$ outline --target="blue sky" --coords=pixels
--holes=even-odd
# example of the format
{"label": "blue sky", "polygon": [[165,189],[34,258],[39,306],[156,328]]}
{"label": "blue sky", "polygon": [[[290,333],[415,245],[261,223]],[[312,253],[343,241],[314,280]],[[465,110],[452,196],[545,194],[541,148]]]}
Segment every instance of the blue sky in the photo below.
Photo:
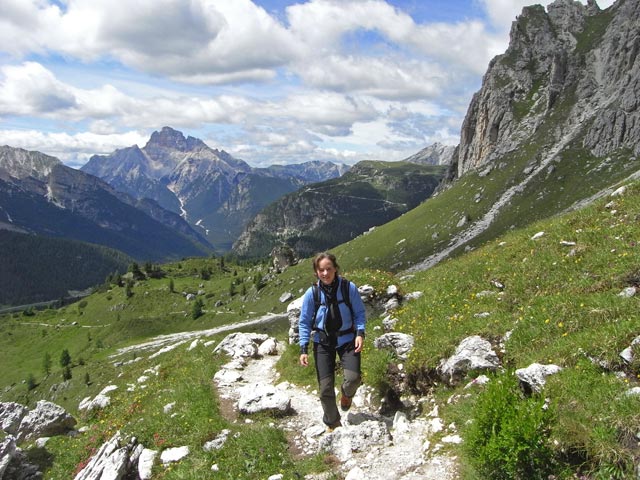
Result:
{"label": "blue sky", "polygon": [[[104,154],[135,144],[143,147],[152,132],[168,125],[257,166],[325,160],[351,164],[364,159],[400,160],[435,142],[455,145],[472,94],[478,90],[490,59],[507,49],[510,25],[529,0],[315,0],[295,2],[276,0],[0,0],[0,143],[54,155],[70,166],[79,167],[93,154]],[[614,0],[598,0],[600,8],[607,8]]]}

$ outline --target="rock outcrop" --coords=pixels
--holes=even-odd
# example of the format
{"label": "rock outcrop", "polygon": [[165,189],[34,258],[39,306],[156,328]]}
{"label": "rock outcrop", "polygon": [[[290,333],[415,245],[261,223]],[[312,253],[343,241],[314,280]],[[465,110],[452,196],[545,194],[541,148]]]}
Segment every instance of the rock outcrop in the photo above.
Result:
{"label": "rock outcrop", "polygon": [[75,418],[58,405],[44,400],[37,401],[36,408],[31,410],[24,406],[13,402],[0,403],[0,424],[5,432],[12,435],[15,435],[18,442],[34,439],[40,437],[60,435],[64,434],[72,430],[76,423]]}
{"label": "rock outcrop", "polygon": [[512,26],[508,50],[492,60],[484,77],[481,90],[474,95],[461,129],[461,141],[453,163],[457,165],[457,177],[471,170],[480,171],[494,167],[493,162],[524,144],[545,123],[547,127],[547,147],[561,142],[568,126],[583,124],[577,141],[595,156],[604,157],[621,148],[629,149],[636,156],[640,155],[640,63],[638,59],[640,40],[637,23],[640,13],[640,2],[636,0],[619,1],[605,11],[601,11],[593,0],[584,5],[572,0],[556,0],[545,9],[539,5],[525,7]]}
{"label": "rock outcrop", "polygon": [[42,478],[42,474],[18,446],[20,442],[41,439],[47,437],[66,434],[72,431],[76,423],[75,419],[61,407],[48,401],[40,400],[32,411],[25,406],[14,402],[0,402],[0,426],[7,435],[0,443],[0,479],[31,480]]}

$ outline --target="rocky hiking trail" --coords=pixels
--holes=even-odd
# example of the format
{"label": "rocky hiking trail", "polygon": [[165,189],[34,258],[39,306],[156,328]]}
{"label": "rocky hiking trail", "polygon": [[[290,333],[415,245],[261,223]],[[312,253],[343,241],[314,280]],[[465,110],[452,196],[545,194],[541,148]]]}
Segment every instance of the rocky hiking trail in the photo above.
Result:
{"label": "rocky hiking trail", "polygon": [[[435,407],[427,416],[411,419],[401,412],[397,412],[394,417],[386,417],[379,414],[371,401],[371,390],[365,385],[360,387],[349,412],[342,414],[342,426],[329,433],[321,420],[322,412],[315,386],[300,387],[280,380],[275,366],[284,347],[280,345],[268,354],[253,358],[237,355],[217,373],[215,380],[221,400],[227,404],[226,412],[231,404],[246,412],[254,411],[255,403],[266,402],[265,409],[277,410],[277,397],[283,400],[282,414],[273,418],[274,425],[286,432],[296,455],[312,455],[323,449],[336,458],[336,473],[348,480],[432,479],[447,480],[456,478],[456,458],[446,453],[438,451],[443,444],[432,445],[429,437],[444,429]],[[249,415],[243,419],[232,413],[236,421],[251,421]],[[250,399],[244,398],[247,394],[255,396]],[[252,334],[234,334],[250,336]],[[216,349],[223,345],[224,340]]]}
{"label": "rocky hiking trail", "polygon": [[[438,414],[438,407],[432,399],[412,397],[405,399],[403,410],[383,415],[374,401],[373,389],[364,384],[360,387],[348,412],[342,414],[342,426],[330,432],[322,422],[322,411],[315,385],[298,386],[282,380],[275,367],[285,350],[285,344],[264,333],[231,332],[220,342],[207,338],[214,334],[238,328],[239,324],[217,328],[160,336],[145,342],[122,349],[110,357],[114,365],[125,368],[143,358],[157,359],[157,365],[144,371],[135,385],[129,383],[127,391],[146,387],[146,380],[158,374],[164,353],[175,351],[187,356],[198,344],[210,349],[212,355],[226,355],[228,360],[211,379],[221,403],[221,411],[230,422],[240,425],[253,422],[255,413],[264,422],[266,412],[271,425],[285,432],[289,441],[291,455],[298,458],[323,453],[328,454],[332,471],[304,476],[306,480],[326,480],[333,478],[348,480],[452,480],[457,478],[457,460],[447,445],[461,442],[454,425],[445,426]],[[76,429],[77,421],[64,408],[47,401],[40,401],[34,410],[15,403],[0,403],[0,423],[7,436],[0,444],[0,478],[31,480],[43,476],[18,445],[22,438],[34,440],[42,449],[50,436],[82,434],[88,430],[86,426]],[[126,436],[119,431],[100,447],[74,479],[129,478],[152,479],[155,465],[167,466],[188,456],[193,448],[201,448],[206,451],[222,448],[231,432],[225,429],[215,438],[198,447],[185,445],[156,451],[138,442],[135,436]],[[111,402],[111,392],[121,387],[111,383],[93,398],[87,397],[80,402],[79,410],[86,411],[106,408]],[[273,314],[243,322],[242,326],[259,326],[274,319]],[[282,474],[273,474],[267,480],[283,480]],[[171,403],[163,407],[167,415],[173,407]],[[218,472],[218,464],[213,464],[210,470]],[[123,358],[132,354],[134,358],[128,361]]]}

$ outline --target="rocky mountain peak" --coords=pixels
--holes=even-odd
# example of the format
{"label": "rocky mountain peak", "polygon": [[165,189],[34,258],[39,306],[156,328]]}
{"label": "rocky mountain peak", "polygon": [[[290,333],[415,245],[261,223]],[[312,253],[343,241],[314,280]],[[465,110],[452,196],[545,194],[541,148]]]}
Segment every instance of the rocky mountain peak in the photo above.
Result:
{"label": "rocky mountain peak", "polygon": [[417,153],[405,159],[407,162],[425,165],[450,165],[455,150],[455,146],[450,146],[437,142],[428,146]]}
{"label": "rocky mountain peak", "polygon": [[205,147],[206,149],[206,145],[202,140],[189,136],[186,139],[182,132],[175,130],[172,127],[164,126],[160,132],[154,131],[144,149],[147,150],[152,150],[158,148],[177,150],[182,152],[186,152]]}
{"label": "rocky mountain peak", "polygon": [[26,150],[7,146],[2,146],[0,149],[0,170],[3,170],[13,177],[19,179],[31,177],[41,180],[49,176],[54,167],[63,163],[60,160],[54,157],[39,152]]}

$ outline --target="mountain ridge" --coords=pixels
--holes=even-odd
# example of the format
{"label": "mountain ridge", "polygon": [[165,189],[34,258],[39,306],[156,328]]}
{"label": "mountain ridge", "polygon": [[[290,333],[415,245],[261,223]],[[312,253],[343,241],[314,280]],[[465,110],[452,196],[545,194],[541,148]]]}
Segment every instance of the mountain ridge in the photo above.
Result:
{"label": "mountain ridge", "polygon": [[211,148],[201,140],[190,136],[186,137],[180,132],[166,125],[159,131],[153,132],[147,144],[141,149],[135,146],[119,150],[110,155],[95,155],[80,169],[103,179],[116,188],[138,198],[148,197],[155,200],[163,207],[179,214],[194,227],[199,229],[215,247],[222,251],[229,250],[246,223],[264,207],[281,196],[296,190],[304,184],[336,177],[344,172],[344,167],[328,162],[256,168],[222,150]]}
{"label": "mountain ridge", "polygon": [[233,247],[233,251],[242,256],[257,257],[267,255],[275,248],[284,244],[292,248],[295,256],[305,257],[345,242],[408,211],[429,197],[436,189],[444,173],[445,167],[405,162],[362,161],[353,166],[349,171],[339,178],[308,185],[295,192],[286,195],[269,205],[249,222]]}
{"label": "mountain ridge", "polygon": [[0,152],[0,194],[4,227],[34,234],[63,237],[113,247],[139,260],[153,260],[166,259],[178,256],[207,254],[211,248],[207,241],[183,221],[178,215],[168,212],[150,200],[138,201],[118,191],[97,177],[66,166],[57,159],[43,154],[10,147],[1,147]]}
{"label": "mountain ridge", "polygon": [[[377,255],[382,267],[397,270],[426,268],[448,257],[474,248],[508,230],[562,212],[631,177],[640,169],[640,112],[637,100],[640,96],[640,60],[640,36],[634,21],[640,14],[640,2],[635,0],[620,1],[603,11],[591,0],[586,6],[570,0],[556,0],[545,9],[540,6],[525,7],[512,26],[511,41],[505,53],[497,56],[490,62],[481,87],[471,101],[461,129],[461,142],[455,152],[445,181],[434,196],[415,210],[340,248],[338,252],[352,259],[354,266],[367,266],[367,258]],[[420,243],[407,235],[408,227],[425,232]],[[393,251],[392,245],[403,240],[406,247],[404,252]],[[386,248],[378,243],[383,236],[389,244]]]}

